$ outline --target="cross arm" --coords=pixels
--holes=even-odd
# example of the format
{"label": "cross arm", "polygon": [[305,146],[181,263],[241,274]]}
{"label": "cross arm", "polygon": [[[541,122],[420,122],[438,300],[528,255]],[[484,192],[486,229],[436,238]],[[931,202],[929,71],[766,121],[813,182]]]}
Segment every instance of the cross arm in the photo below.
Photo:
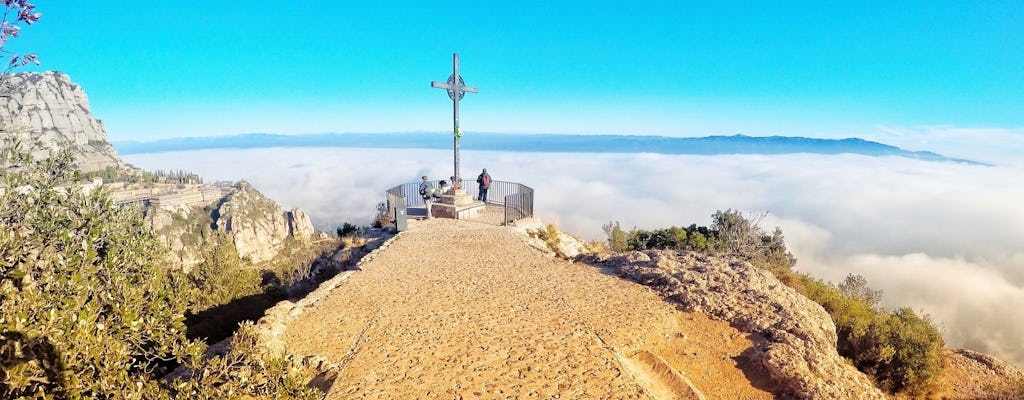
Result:
{"label": "cross arm", "polygon": [[464,86],[462,86],[462,90],[466,92],[473,93],[478,93],[478,89],[474,87]]}
{"label": "cross arm", "polygon": [[432,87],[437,88],[449,89],[449,90],[453,89],[453,86],[446,83],[434,81],[432,81],[431,84]]}

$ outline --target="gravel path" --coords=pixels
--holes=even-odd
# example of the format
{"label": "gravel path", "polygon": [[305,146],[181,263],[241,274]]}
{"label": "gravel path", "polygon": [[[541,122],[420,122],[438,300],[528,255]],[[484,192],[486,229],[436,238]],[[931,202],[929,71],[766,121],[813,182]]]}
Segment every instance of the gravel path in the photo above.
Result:
{"label": "gravel path", "polygon": [[366,398],[391,399],[438,398],[561,398],[576,399],[687,398],[686,378],[709,398],[766,399],[773,397],[748,383],[758,378],[744,375],[742,352],[752,346],[750,340],[731,327],[698,314],[680,312],[652,291],[585,265],[552,258],[528,246],[509,229],[480,223],[443,219],[413,222],[409,229],[330,294],[289,324],[283,338],[290,353],[323,356],[341,367],[327,394],[331,399]]}

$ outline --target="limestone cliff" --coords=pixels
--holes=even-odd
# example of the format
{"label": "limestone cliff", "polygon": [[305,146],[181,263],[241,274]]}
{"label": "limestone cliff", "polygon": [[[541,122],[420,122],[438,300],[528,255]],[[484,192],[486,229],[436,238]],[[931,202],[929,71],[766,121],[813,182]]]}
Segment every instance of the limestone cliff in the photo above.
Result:
{"label": "limestone cliff", "polygon": [[231,193],[217,211],[218,218],[214,222],[216,230],[225,232],[230,234],[240,257],[256,262],[272,259],[285,245],[285,241],[290,237],[300,240],[307,240],[312,236],[313,230],[311,222],[306,214],[297,209],[286,211],[274,201],[264,196],[245,181],[236,186],[237,190]]}
{"label": "limestone cliff", "polygon": [[225,235],[235,247],[240,257],[256,263],[273,259],[285,247],[288,240],[307,241],[316,233],[308,216],[298,208],[287,211],[274,201],[266,197],[245,182],[240,182],[220,198],[204,198],[203,202],[168,206],[152,205],[146,209],[146,219],[161,240],[170,250],[171,263],[188,268],[203,261],[204,256],[213,245],[213,237],[218,234]]}
{"label": "limestone cliff", "polygon": [[0,131],[4,138],[12,138],[21,142],[23,149],[30,150],[34,156],[45,156],[63,142],[70,142],[74,149],[79,168],[84,171],[98,170],[111,166],[123,165],[114,148],[109,144],[102,122],[92,115],[86,94],[80,86],[72,82],[68,76],[59,72],[21,73],[8,76],[0,89]]}

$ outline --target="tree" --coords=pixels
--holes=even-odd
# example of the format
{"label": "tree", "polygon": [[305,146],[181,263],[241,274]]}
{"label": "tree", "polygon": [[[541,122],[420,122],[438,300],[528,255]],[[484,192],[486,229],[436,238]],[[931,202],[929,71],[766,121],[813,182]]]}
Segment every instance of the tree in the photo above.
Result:
{"label": "tree", "polygon": [[842,283],[838,284],[838,289],[845,295],[862,301],[873,307],[877,305],[880,301],[882,296],[882,290],[872,290],[868,285],[867,279],[860,275],[849,274]]}
{"label": "tree", "polygon": [[610,222],[602,226],[603,231],[606,233],[608,242],[609,249],[614,252],[621,252],[630,250],[630,246],[627,242],[627,234],[622,229],[618,221]]}
{"label": "tree", "polygon": [[717,233],[721,244],[726,251],[739,254],[752,254],[757,253],[763,232],[759,226],[759,221],[766,215],[753,216],[746,218],[737,210],[729,209],[725,211],[717,210],[712,217],[713,221],[711,229]]}

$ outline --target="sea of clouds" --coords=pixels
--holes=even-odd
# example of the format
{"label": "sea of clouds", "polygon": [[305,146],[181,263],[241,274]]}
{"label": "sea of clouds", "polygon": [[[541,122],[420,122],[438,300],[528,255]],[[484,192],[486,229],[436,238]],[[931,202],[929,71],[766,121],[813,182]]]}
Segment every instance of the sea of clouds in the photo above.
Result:
{"label": "sea of clouds", "polygon": [[[601,225],[613,220],[625,227],[653,228],[688,224],[708,225],[714,211],[728,209],[770,214],[761,222],[768,229],[781,227],[792,252],[798,257],[797,269],[834,282],[851,273],[864,275],[873,287],[884,291],[885,306],[907,306],[931,315],[941,326],[948,345],[988,352],[1024,367],[1024,246],[1024,166],[1011,163],[989,166],[917,161],[903,158],[845,155],[701,156],[638,154],[530,153],[463,151],[463,176],[473,178],[485,167],[495,179],[524,183],[536,189],[535,210],[540,218],[589,239],[602,239]],[[245,179],[286,207],[299,207],[308,212],[319,229],[331,231],[343,222],[368,224],[387,187],[416,180],[423,174],[440,180],[451,175],[450,151],[403,149],[302,148],[271,148],[239,150],[211,150],[129,155],[127,161],[143,169],[191,170],[208,181]]]}

